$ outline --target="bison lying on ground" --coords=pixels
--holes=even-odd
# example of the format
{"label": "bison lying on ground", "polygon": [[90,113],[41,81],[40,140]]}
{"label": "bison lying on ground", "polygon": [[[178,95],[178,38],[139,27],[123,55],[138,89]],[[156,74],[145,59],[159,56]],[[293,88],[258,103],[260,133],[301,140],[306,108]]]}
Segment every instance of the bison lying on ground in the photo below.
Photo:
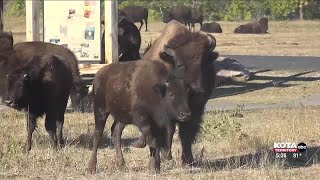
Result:
{"label": "bison lying on ground", "polygon": [[[57,148],[57,140],[62,147],[64,143],[62,131],[64,122],[64,115],[71,87],[73,82],[72,71],[68,63],[59,56],[44,55],[40,56],[34,56],[27,62],[25,66],[20,67],[9,73],[7,80],[7,89],[6,104],[11,107],[18,110],[22,109],[29,112],[28,124],[27,151],[31,150],[31,144],[32,134],[35,129],[37,118],[46,114],[45,123],[45,127],[49,135],[49,139],[52,147]],[[56,132],[58,128],[58,132]]]}
{"label": "bison lying on ground", "polygon": [[200,30],[205,32],[212,33],[222,33],[222,29],[220,25],[218,23],[214,22],[212,23],[204,23],[201,28]]}
{"label": "bison lying on ground", "polygon": [[[96,171],[97,155],[97,151],[98,145],[101,139],[108,115],[111,114],[114,118],[112,138],[116,146],[116,151],[119,165],[124,166],[124,161],[121,149],[121,134],[126,124],[133,124],[137,125],[142,133],[142,142],[146,139],[150,148],[150,167],[158,173],[160,170],[160,142],[165,131],[170,131],[173,135],[171,120],[186,121],[190,113],[187,103],[188,99],[188,86],[181,80],[175,78],[178,77],[183,77],[184,69],[179,68],[174,71],[169,71],[163,63],[155,61],[141,60],[140,61],[121,63],[115,63],[104,67],[99,70],[95,76],[93,86],[95,126],[93,150],[90,160],[88,169],[92,173]],[[165,48],[164,52],[160,55],[165,60],[170,61],[172,66],[172,60],[177,61],[173,52]]]}
{"label": "bison lying on ground", "polygon": [[148,9],[140,6],[128,6],[122,10],[130,19],[128,20],[132,20],[133,23],[138,22],[140,22],[141,26],[140,24],[139,31],[140,31],[143,25],[143,20],[144,20],[146,28],[145,32],[146,30],[147,32],[148,16]]}
{"label": "bison lying on ground", "polygon": [[[212,52],[216,45],[215,37],[209,36],[201,32],[190,32],[187,28],[177,21],[170,21],[164,29],[162,33],[151,46],[142,59],[144,61],[152,60],[164,64],[168,70],[172,69],[172,66],[161,58],[160,53],[164,51],[163,46],[164,44],[168,44],[168,46],[173,48],[176,54],[182,62],[185,73],[184,78],[191,87],[188,104],[191,111],[191,121],[182,123],[177,123],[179,126],[179,135],[182,147],[182,156],[181,154],[182,163],[191,165],[194,161],[192,153],[192,143],[196,140],[196,136],[200,130],[205,105],[209,98],[214,87],[215,79],[215,72],[213,62],[218,56],[217,52]],[[167,139],[161,141],[164,155],[168,159],[172,159],[171,150],[171,146],[173,134],[167,134]],[[174,132],[176,123],[173,123],[172,130]],[[178,69],[179,65],[176,66]]]}
{"label": "bison lying on ground", "polygon": [[[123,17],[119,17],[118,28],[118,46],[119,62],[130,61],[132,61],[137,60],[141,58],[139,52],[141,44],[141,37],[140,33],[138,29],[135,25],[125,18]],[[105,41],[104,31],[102,37],[101,50],[102,54],[101,56],[103,61],[105,58],[105,45],[104,41]],[[104,64],[104,61],[100,63]]]}
{"label": "bison lying on ground", "polygon": [[185,26],[189,25],[188,26],[190,31],[190,26],[192,15],[191,9],[188,7],[183,5],[179,5],[174,7],[172,7],[174,8],[170,11],[164,13],[163,17],[163,21],[164,23],[168,23],[172,20],[175,20],[186,25]]}
{"label": "bison lying on ground", "polygon": [[195,23],[199,23],[200,24],[200,28],[202,28],[203,18],[203,13],[196,9],[197,8],[192,8],[191,11],[192,14],[191,19],[191,26],[193,29],[194,32],[195,30]]}
{"label": "bison lying on ground", "polygon": [[268,18],[260,18],[259,20],[255,20],[249,23],[242,25],[241,25],[234,30],[234,33],[251,34],[263,34],[267,33],[268,27]]}

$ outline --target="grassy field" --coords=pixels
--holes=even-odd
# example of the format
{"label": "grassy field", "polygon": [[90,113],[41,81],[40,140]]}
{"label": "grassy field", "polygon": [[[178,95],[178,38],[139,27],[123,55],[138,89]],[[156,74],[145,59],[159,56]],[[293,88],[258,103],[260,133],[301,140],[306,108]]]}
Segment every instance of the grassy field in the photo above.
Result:
{"label": "grassy field", "polygon": [[[237,179],[269,179],[316,178],[320,169],[320,165],[316,164],[306,166],[306,161],[302,162],[290,161],[281,162],[273,161],[273,155],[265,153],[273,146],[273,142],[305,142],[308,146],[308,156],[312,163],[314,158],[320,154],[313,155],[320,145],[320,136],[319,132],[320,124],[320,107],[302,107],[293,109],[248,111],[238,110],[226,112],[210,112],[205,114],[203,128],[194,147],[195,156],[199,166],[193,169],[184,168],[180,164],[180,147],[178,137],[174,136],[173,151],[174,159],[170,161],[163,161],[161,174],[156,176],[148,173],[148,149],[134,149],[129,145],[140,134],[134,126],[128,126],[124,133],[124,154],[128,170],[122,171],[115,167],[115,153],[110,142],[110,126],[113,118],[110,118],[108,122],[103,140],[103,144],[98,152],[98,173],[94,175],[85,174],[91,151],[92,140],[91,136],[94,126],[92,114],[84,114],[70,113],[66,114],[65,135],[67,146],[57,152],[51,151],[42,119],[39,121],[37,130],[34,134],[32,150],[29,154],[25,154],[26,124],[23,113],[12,110],[1,110],[0,115],[0,179],[117,179],[121,178],[130,179]],[[230,116],[235,113],[243,115],[243,118]]]}
{"label": "grassy field", "polygon": [[[281,55],[304,56],[320,56],[320,41],[316,41],[320,38],[320,34],[319,30],[320,26],[320,21],[283,21],[275,22],[271,21],[269,24],[269,28],[268,32],[271,34],[255,35],[251,34],[247,35],[243,34],[234,34],[233,30],[239,25],[246,22],[219,22],[223,30],[223,34],[214,34],[217,40],[217,46],[216,50],[222,55],[276,55],[283,56]],[[4,17],[4,27],[7,31],[11,30],[14,34],[15,42],[25,41],[25,17]],[[149,25],[149,31],[144,33],[144,26],[141,31],[142,41],[141,49],[144,49],[150,41],[155,40],[160,34],[165,24],[161,22],[151,22]],[[40,32],[42,32],[42,19],[40,23],[41,28]],[[199,24],[196,25],[196,30],[199,30]],[[139,22],[135,24],[139,26]]]}

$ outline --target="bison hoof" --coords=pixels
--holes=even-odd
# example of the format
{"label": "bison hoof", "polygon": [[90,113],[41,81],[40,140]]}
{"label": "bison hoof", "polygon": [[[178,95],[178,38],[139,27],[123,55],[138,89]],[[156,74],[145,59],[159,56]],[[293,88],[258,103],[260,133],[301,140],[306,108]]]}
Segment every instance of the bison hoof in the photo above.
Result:
{"label": "bison hoof", "polygon": [[132,145],[133,147],[138,148],[145,148],[146,146],[146,142],[145,142],[139,140],[135,141]]}
{"label": "bison hoof", "polygon": [[86,170],[88,174],[95,174],[96,172],[96,168],[94,167],[95,168],[91,167],[88,167]]}

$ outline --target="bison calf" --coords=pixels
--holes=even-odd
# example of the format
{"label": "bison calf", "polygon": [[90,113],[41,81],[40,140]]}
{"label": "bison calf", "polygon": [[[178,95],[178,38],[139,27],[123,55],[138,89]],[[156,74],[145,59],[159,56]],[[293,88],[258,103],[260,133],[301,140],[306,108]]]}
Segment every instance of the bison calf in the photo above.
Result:
{"label": "bison calf", "polygon": [[[114,117],[114,128],[116,137],[112,138],[116,146],[116,152],[118,160],[118,164],[124,166],[124,161],[121,149],[121,134],[123,129],[126,124],[133,124],[137,125],[147,141],[150,148],[150,157],[151,155],[150,165],[156,172],[160,172],[160,144],[159,140],[162,139],[163,131],[173,130],[171,120],[176,119],[180,121],[187,121],[190,114],[188,103],[188,86],[181,80],[175,79],[181,73],[168,70],[163,63],[154,61],[140,60],[142,61],[119,63],[115,63],[104,67],[99,70],[94,78],[93,89],[95,126],[93,150],[89,164],[89,170],[91,173],[96,171],[97,155],[97,148],[102,136],[104,127],[109,113]],[[175,53],[165,48],[165,52],[167,56],[171,56]],[[184,71],[183,68],[177,68],[178,71]]]}
{"label": "bison calf", "polygon": [[[64,144],[62,131],[64,122],[64,115],[69,95],[73,82],[72,72],[68,63],[60,57],[51,55],[43,55],[41,56],[35,56],[28,61],[25,66],[21,67],[9,73],[7,79],[7,87],[6,104],[11,107],[18,110],[25,110],[29,112],[28,124],[27,151],[31,150],[31,142],[33,131],[35,130],[37,118],[46,114],[45,123],[45,127],[49,135],[49,139],[52,146],[56,149],[58,140],[60,145]],[[58,130],[56,135],[57,128]]]}

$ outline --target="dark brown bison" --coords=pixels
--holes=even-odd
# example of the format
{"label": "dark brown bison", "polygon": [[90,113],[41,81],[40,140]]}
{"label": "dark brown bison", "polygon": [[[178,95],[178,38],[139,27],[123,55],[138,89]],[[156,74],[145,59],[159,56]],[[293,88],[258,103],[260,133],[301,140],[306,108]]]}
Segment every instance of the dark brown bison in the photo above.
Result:
{"label": "dark brown bison", "polygon": [[[172,69],[172,66],[161,58],[160,53],[164,51],[164,44],[168,44],[168,46],[173,48],[176,55],[182,62],[174,68],[182,67],[184,70],[184,78],[191,87],[188,103],[191,113],[191,121],[182,123],[177,123],[179,126],[179,135],[182,147],[182,156],[181,154],[182,163],[191,165],[194,160],[191,147],[193,142],[196,140],[196,135],[199,133],[202,121],[202,117],[205,105],[209,98],[213,90],[215,82],[215,72],[214,65],[212,62],[218,58],[218,53],[212,51],[216,45],[215,38],[211,35],[207,35],[202,32],[191,32],[183,25],[176,21],[170,21],[164,29],[162,33],[151,46],[144,56],[142,60],[153,60],[164,64],[168,69]],[[173,134],[168,133],[166,140],[161,140],[164,155],[168,159],[172,159],[171,151],[171,147]],[[174,132],[175,128],[175,124],[174,122],[171,131]]]}
{"label": "dark brown bison", "polygon": [[173,7],[173,9],[164,13],[163,17],[163,21],[164,23],[168,23],[173,20],[175,20],[179,22],[184,24],[189,27],[189,31],[190,30],[190,26],[192,15],[191,9],[188,7],[183,5],[180,5]]}
{"label": "dark brown bison", "polygon": [[39,56],[35,55],[22,67],[19,67],[8,74],[7,81],[7,87],[6,104],[10,107],[19,110],[24,110],[29,112],[28,124],[27,151],[31,150],[31,144],[32,134],[35,129],[37,118],[46,114],[45,121],[45,127],[49,135],[49,139],[52,147],[57,148],[57,140],[61,146],[65,144],[64,143],[62,131],[64,122],[64,115],[69,95],[73,82],[72,70],[69,64],[61,56],[45,55]]}
{"label": "dark brown bison", "polygon": [[[94,107],[95,125],[93,151],[90,160],[88,170],[92,173],[96,171],[97,155],[97,151],[98,145],[101,139],[108,115],[111,114],[114,118],[112,138],[116,146],[116,151],[119,165],[124,166],[124,161],[121,149],[121,134],[126,124],[133,124],[137,125],[142,133],[141,141],[147,141],[150,148],[150,167],[158,173],[160,170],[160,141],[164,133],[172,129],[172,120],[187,121],[190,113],[187,103],[188,99],[188,87],[183,80],[176,78],[179,72],[172,71],[168,71],[167,67],[161,62],[146,60],[132,62],[114,63],[106,66],[100,69],[95,76],[93,84],[93,95]],[[160,56],[165,59],[170,61],[172,66],[173,61],[179,61],[172,50],[165,48]],[[173,68],[172,70],[181,71],[180,69]]]}
{"label": "dark brown bison", "polygon": [[199,23],[200,24],[200,28],[202,28],[203,18],[203,13],[199,10],[195,8],[191,8],[191,15],[192,13],[191,20],[191,26],[193,29],[194,32],[195,30],[195,23]]}
{"label": "dark brown bison", "polygon": [[[121,17],[120,19],[119,17],[118,28],[118,51],[119,57],[118,61],[120,62],[137,60],[141,58],[140,55],[139,51],[141,44],[141,36],[139,31],[137,27],[131,22],[125,18]],[[105,58],[105,42],[104,44],[105,38],[104,33],[103,31],[101,47],[102,59],[103,61]],[[101,62],[102,64],[105,62]]]}
{"label": "dark brown bison", "polygon": [[19,59],[21,61],[26,62],[35,55],[42,55],[46,54],[57,55],[61,56],[69,64],[70,64],[73,77],[73,84],[70,95],[71,100],[72,104],[74,110],[83,112],[85,107],[85,103],[83,99],[88,93],[88,89],[81,76],[80,75],[78,64],[78,61],[75,55],[69,49],[62,46],[49,43],[45,42],[35,41],[33,42],[21,42],[14,45],[15,56],[16,56],[15,60]]}
{"label": "dark brown bison", "polygon": [[146,30],[144,31],[147,31],[148,17],[148,9],[140,6],[128,6],[122,10],[130,19],[128,20],[132,20],[133,23],[138,22],[140,22],[141,26],[140,24],[139,31],[140,31],[143,25],[143,21],[145,22]]}
{"label": "dark brown bison", "polygon": [[205,32],[212,33],[222,33],[222,29],[220,25],[218,23],[214,22],[212,23],[204,23],[201,28],[200,30]]}
{"label": "dark brown bison", "polygon": [[242,25],[241,25],[234,30],[234,33],[249,34],[263,34],[267,33],[268,27],[268,18],[261,18],[258,20],[253,20],[252,22]]}

